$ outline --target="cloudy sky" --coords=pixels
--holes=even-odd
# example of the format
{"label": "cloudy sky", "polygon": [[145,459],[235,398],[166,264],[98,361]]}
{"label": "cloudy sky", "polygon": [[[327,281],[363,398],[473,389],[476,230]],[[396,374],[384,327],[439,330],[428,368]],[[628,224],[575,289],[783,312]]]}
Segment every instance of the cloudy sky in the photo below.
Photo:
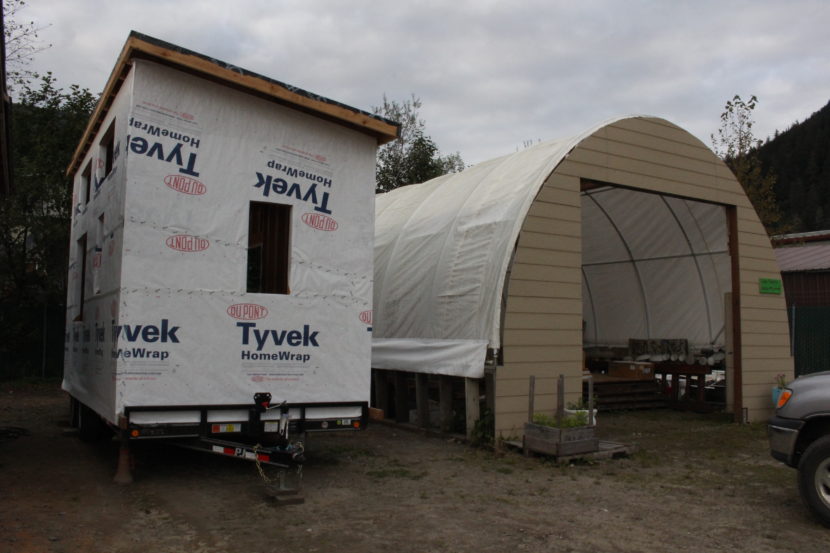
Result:
{"label": "cloudy sky", "polygon": [[62,86],[77,83],[99,93],[130,30],[139,31],[368,111],[384,97],[401,100],[415,93],[423,102],[421,113],[429,133],[444,153],[458,151],[468,165],[515,151],[526,141],[571,136],[609,117],[644,113],[670,119],[711,146],[709,135],[717,130],[724,103],[735,95],[757,95],[756,133],[761,139],[808,117],[830,101],[830,0],[696,0],[442,0],[297,0],[30,0],[18,16],[44,27],[39,38],[52,46],[35,57],[34,70],[53,72]]}

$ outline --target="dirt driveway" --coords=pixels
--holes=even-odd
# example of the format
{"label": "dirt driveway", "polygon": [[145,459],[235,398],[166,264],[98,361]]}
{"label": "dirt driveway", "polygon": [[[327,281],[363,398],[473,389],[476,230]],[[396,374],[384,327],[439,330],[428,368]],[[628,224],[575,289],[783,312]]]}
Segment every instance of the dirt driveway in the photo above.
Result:
{"label": "dirt driveway", "polygon": [[494,552],[517,551],[612,552],[792,551],[801,553],[830,551],[830,531],[814,523],[800,503],[794,484],[795,472],[768,458],[763,425],[735,425],[717,417],[658,411],[630,414],[601,414],[599,428],[605,438],[639,445],[639,451],[630,458],[564,466],[514,453],[475,449],[451,439],[431,437],[378,424],[357,435],[316,437],[309,445],[309,460],[304,471],[305,504],[278,507],[264,493],[264,487],[252,463],[166,447],[145,447],[136,452],[136,483],[126,487],[111,483],[117,451],[116,443],[84,444],[66,428],[68,403],[56,384],[32,386],[0,384],[0,427],[24,427],[29,435],[0,437],[0,553],[75,552],[333,552]]}

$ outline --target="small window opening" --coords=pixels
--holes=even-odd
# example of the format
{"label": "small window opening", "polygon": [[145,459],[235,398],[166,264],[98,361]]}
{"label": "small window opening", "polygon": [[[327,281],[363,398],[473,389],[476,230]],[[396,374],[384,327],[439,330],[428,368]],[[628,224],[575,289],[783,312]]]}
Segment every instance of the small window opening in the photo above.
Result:
{"label": "small window opening", "polygon": [[100,143],[100,157],[103,161],[104,165],[104,177],[106,177],[111,171],[113,167],[114,154],[115,124],[115,120],[113,120],[103,137]]}
{"label": "small window opening", "polygon": [[76,296],[78,299],[78,313],[74,321],[83,321],[83,315],[85,298],[87,255],[87,236],[85,233],[77,242],[76,259],[80,261],[80,273],[78,294]]}
{"label": "small window opening", "polygon": [[105,213],[100,213],[102,214],[98,217],[97,232],[97,251],[102,251],[105,239]]}
{"label": "small window opening", "polygon": [[101,290],[101,285],[102,275],[100,274],[103,263],[103,251],[105,239],[104,229],[105,223],[105,216],[103,212],[98,218],[97,223],[97,233],[92,265],[93,269],[93,289],[95,294],[99,294]]}
{"label": "small window opening", "polygon": [[249,236],[247,270],[247,293],[289,294],[289,265],[291,214],[291,206],[271,203],[251,202],[249,212]]}
{"label": "small window opening", "polygon": [[81,176],[81,188],[83,196],[80,200],[81,203],[85,204],[89,202],[90,198],[91,171],[92,165],[92,161],[88,162],[88,163]]}

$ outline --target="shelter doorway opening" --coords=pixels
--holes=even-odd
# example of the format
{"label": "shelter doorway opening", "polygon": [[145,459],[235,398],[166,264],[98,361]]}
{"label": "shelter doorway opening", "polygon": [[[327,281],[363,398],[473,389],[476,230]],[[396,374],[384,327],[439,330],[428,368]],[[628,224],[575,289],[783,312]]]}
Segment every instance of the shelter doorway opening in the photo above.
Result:
{"label": "shelter doorway opening", "polygon": [[598,405],[605,409],[642,408],[666,405],[684,406],[700,410],[729,409],[731,381],[727,365],[732,323],[727,306],[733,287],[727,208],[722,205],[582,179],[581,184],[582,235],[582,284],[584,369],[593,375]]}

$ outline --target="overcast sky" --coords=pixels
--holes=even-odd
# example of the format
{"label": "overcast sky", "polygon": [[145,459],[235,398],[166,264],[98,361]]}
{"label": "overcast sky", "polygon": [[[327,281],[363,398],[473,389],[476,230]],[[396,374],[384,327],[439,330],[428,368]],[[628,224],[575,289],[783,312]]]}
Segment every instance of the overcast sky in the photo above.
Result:
{"label": "overcast sky", "polygon": [[383,95],[400,101],[415,93],[423,102],[421,113],[428,131],[443,153],[459,152],[468,165],[515,151],[525,141],[570,136],[611,117],[636,114],[656,115],[674,122],[711,146],[710,134],[717,130],[724,103],[735,95],[757,95],[756,133],[761,139],[806,118],[830,101],[830,0],[755,1],[519,0],[373,1],[365,0],[30,0],[18,17],[45,27],[39,37],[53,46],[35,56],[34,70],[53,72],[62,86],[76,83],[100,93],[130,30],[135,30],[365,110],[381,104]]}

